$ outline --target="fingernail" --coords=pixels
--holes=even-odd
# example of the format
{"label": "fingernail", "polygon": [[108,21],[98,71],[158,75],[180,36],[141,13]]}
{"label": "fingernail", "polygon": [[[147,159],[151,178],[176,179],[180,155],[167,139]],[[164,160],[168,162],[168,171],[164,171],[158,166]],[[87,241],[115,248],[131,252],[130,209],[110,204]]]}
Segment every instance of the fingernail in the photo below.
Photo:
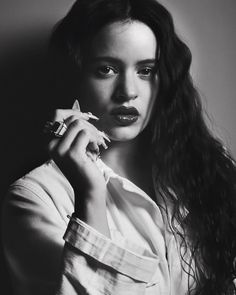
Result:
{"label": "fingernail", "polygon": [[105,142],[102,142],[102,147],[103,145],[104,149],[108,149],[108,147]]}
{"label": "fingernail", "polygon": [[99,154],[100,154],[99,148],[97,148],[99,147],[95,148],[93,152],[98,155]]}
{"label": "fingernail", "polygon": [[99,118],[94,115],[90,112],[87,112],[87,116],[88,115],[90,119],[99,120]]}
{"label": "fingernail", "polygon": [[75,109],[80,110],[80,108],[79,101],[76,99],[73,104],[72,109]]}
{"label": "fingernail", "polygon": [[89,151],[86,152],[88,157],[94,162],[96,161],[96,155],[93,153]]}
{"label": "fingernail", "polygon": [[111,142],[111,141],[107,134],[104,133],[106,132],[100,131],[101,136],[109,142]]}

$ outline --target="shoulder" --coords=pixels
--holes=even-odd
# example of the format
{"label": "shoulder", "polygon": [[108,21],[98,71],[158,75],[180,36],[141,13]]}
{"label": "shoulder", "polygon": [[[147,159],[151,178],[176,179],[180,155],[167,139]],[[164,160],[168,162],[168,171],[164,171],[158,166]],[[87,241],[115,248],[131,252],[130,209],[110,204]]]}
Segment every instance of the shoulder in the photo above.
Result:
{"label": "shoulder", "polygon": [[51,207],[55,208],[60,211],[65,211],[67,212],[73,210],[74,198],[74,194],[73,189],[70,184],[66,178],[54,162],[51,160],[47,162],[31,171],[24,176],[13,183],[9,188],[7,195],[5,199],[5,207],[10,205],[16,207],[23,206],[27,205],[27,207],[31,206],[36,205],[43,207]]}
{"label": "shoulder", "polygon": [[22,188],[28,189],[33,191],[43,189],[47,191],[49,191],[53,188],[58,187],[63,187],[67,188],[72,191],[72,188],[67,180],[56,164],[51,160],[34,169],[13,183],[9,188],[10,191]]}
{"label": "shoulder", "polygon": [[66,215],[71,215],[73,211],[73,191],[67,180],[53,162],[48,162],[31,171],[23,177],[14,182],[10,187],[4,201],[1,214],[1,237],[4,251],[9,268],[14,280],[24,280],[27,289],[35,281],[39,282],[49,288],[48,281],[56,281],[55,275],[60,267],[61,256],[64,244],[63,236],[66,230],[69,221]]}

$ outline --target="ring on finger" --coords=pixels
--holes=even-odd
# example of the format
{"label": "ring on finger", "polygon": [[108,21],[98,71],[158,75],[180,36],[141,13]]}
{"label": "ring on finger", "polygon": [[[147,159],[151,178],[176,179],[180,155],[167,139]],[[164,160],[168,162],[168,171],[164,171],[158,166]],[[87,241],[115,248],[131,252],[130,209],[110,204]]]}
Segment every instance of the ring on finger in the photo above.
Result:
{"label": "ring on finger", "polygon": [[63,121],[57,121],[51,122],[53,121],[47,121],[44,127],[44,133],[46,133],[52,135],[56,137],[62,137],[67,129],[67,126],[65,122]]}

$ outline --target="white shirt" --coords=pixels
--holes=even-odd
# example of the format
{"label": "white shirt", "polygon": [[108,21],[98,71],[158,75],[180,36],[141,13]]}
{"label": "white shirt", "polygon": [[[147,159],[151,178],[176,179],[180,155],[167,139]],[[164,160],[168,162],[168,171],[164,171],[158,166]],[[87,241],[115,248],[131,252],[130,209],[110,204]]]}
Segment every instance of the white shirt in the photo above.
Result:
{"label": "white shirt", "polygon": [[71,295],[80,294],[99,295],[103,294],[110,295],[157,295],[161,294],[176,295],[187,294],[188,284],[188,276],[182,268],[178,247],[180,247],[177,239],[164,223],[160,209],[152,199],[143,191],[127,179],[119,176],[99,159],[97,164],[106,179],[109,196],[107,200],[107,215],[111,238],[106,237],[82,221],[72,216],[74,209],[74,193],[70,184],[53,161],[48,162],[32,171],[11,186],[3,208],[3,241],[7,260],[10,269],[15,295]]}

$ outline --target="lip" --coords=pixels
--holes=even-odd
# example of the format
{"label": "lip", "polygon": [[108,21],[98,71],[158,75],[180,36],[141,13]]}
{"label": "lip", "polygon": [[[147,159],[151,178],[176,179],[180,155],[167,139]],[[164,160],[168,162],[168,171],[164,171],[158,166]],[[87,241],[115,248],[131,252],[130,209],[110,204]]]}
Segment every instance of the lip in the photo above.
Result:
{"label": "lip", "polygon": [[123,126],[127,126],[131,125],[137,121],[140,114],[139,114],[138,110],[134,107],[130,107],[120,106],[121,107],[114,108],[110,113],[113,118],[117,124]]}

